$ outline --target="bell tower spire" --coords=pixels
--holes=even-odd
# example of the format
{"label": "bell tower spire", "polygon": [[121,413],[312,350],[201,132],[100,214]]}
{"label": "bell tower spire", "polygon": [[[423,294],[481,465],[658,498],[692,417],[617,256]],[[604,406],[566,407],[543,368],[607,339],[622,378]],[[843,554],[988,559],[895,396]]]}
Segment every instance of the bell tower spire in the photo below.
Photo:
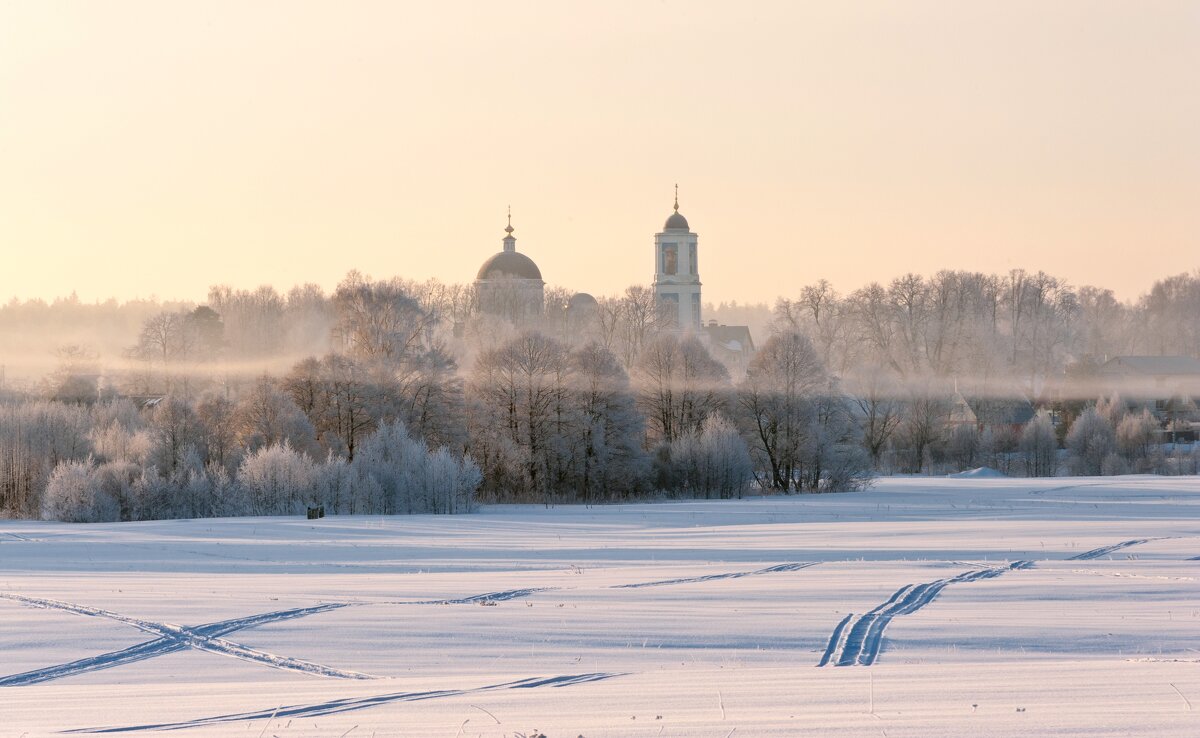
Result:
{"label": "bell tower spire", "polygon": [[505,252],[514,252],[516,249],[515,244],[516,238],[512,235],[515,229],[511,226],[511,204],[508,208],[507,223],[505,230],[506,235],[503,240],[503,248]]}

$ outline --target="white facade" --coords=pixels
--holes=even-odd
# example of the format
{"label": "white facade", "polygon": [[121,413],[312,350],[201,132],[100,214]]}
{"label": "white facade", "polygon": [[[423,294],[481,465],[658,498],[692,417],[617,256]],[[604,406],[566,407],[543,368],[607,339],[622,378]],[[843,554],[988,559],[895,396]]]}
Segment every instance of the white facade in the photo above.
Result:
{"label": "white facade", "polygon": [[681,332],[699,332],[701,325],[701,284],[698,272],[698,235],[691,231],[686,219],[678,211],[678,200],[676,196],[675,211],[668,219],[662,232],[655,235],[655,275],[653,287],[658,301]]}

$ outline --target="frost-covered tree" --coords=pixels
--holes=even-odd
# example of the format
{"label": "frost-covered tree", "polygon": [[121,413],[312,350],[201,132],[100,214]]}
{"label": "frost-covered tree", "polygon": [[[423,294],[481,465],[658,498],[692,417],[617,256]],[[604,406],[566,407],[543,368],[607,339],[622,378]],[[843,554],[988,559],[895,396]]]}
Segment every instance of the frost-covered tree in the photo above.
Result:
{"label": "frost-covered tree", "polygon": [[91,409],[90,418],[91,427],[88,436],[97,462],[114,461],[129,462],[140,467],[148,464],[155,445],[153,435],[148,425],[146,413],[139,412],[133,403],[126,401],[116,401],[97,405]]}
{"label": "frost-covered tree", "polygon": [[297,514],[316,501],[317,466],[307,455],[292,448],[286,441],[262,447],[248,455],[238,468],[237,480],[246,498],[247,509],[250,514],[263,515],[282,515]]}
{"label": "frost-covered tree", "polygon": [[1115,435],[1117,450],[1128,466],[1139,471],[1148,471],[1150,467],[1149,461],[1152,455],[1151,451],[1159,425],[1147,409],[1143,409],[1140,413],[1127,413],[1115,427]]}
{"label": "frost-covered tree", "polygon": [[153,443],[151,461],[161,473],[169,477],[180,467],[188,453],[194,450],[201,441],[203,431],[193,406],[181,396],[170,395],[161,399],[152,409],[149,416],[149,426]]}
{"label": "frost-covered tree", "polygon": [[261,286],[252,291],[236,290],[224,285],[210,287],[207,304],[221,318],[223,346],[229,357],[252,358],[275,356],[280,352],[289,333],[287,326],[288,307],[286,299],[270,286]]}
{"label": "frost-covered tree", "polygon": [[706,418],[702,427],[698,432],[689,433],[664,446],[669,451],[667,458],[672,467],[671,478],[679,491],[689,496],[708,498],[741,498],[750,487],[754,477],[754,466],[745,442],[735,426],[719,414],[712,414]]}
{"label": "frost-covered tree", "polygon": [[205,464],[214,464],[228,470],[235,469],[241,458],[243,447],[239,445],[238,430],[235,421],[236,405],[224,396],[216,393],[208,393],[196,403],[196,418],[199,430],[197,447]]}
{"label": "frost-covered tree", "polygon": [[1048,414],[1042,412],[1028,421],[1022,430],[1019,449],[1024,459],[1026,475],[1032,477],[1049,477],[1057,475],[1058,463],[1058,445],[1056,432]]}
{"label": "frost-covered tree", "polygon": [[1065,445],[1069,452],[1072,473],[1079,475],[1099,475],[1105,473],[1105,463],[1116,450],[1115,432],[1109,420],[1094,407],[1089,407],[1074,420],[1068,432]]}
{"label": "frost-covered tree", "polygon": [[[431,451],[424,442],[411,436],[401,422],[385,423],[364,441],[353,462],[349,463],[349,495],[368,507],[367,511],[384,514],[411,513],[449,513],[470,511],[472,497],[481,480],[479,469],[471,460],[454,455],[444,448]],[[327,492],[340,491],[332,484],[342,472],[338,468],[336,476],[327,473],[323,481]]]}
{"label": "frost-covered tree", "polygon": [[86,407],[54,402],[35,401],[0,404],[0,512],[21,517],[37,517],[41,511],[42,497],[52,471],[61,461],[82,461],[92,454],[89,413]]}
{"label": "frost-covered tree", "polygon": [[862,489],[868,486],[873,478],[869,458],[863,448],[860,429],[851,416],[849,403],[836,392],[831,391],[818,396],[814,403],[814,412],[808,442],[802,452],[798,469],[799,489],[812,492],[841,492]]}

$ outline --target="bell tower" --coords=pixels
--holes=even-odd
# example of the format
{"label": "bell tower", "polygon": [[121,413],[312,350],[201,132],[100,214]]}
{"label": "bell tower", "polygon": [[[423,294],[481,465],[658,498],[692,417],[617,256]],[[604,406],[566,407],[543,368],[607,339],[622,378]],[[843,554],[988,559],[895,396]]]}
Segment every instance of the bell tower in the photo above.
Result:
{"label": "bell tower", "polygon": [[678,189],[676,184],[674,210],[665,222],[663,230],[655,235],[655,277],[653,286],[658,303],[680,332],[699,332],[701,325],[701,284],[698,273],[698,235],[691,231],[687,219],[679,212]]}

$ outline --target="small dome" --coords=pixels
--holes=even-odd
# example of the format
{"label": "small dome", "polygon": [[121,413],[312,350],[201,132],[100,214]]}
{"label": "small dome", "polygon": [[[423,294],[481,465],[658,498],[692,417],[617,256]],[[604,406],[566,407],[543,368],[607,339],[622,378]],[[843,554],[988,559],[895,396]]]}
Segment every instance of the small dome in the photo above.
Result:
{"label": "small dome", "polygon": [[534,280],[542,280],[542,276],[538,267],[530,258],[516,251],[502,251],[489,258],[480,268],[477,275],[477,279],[495,279],[512,278]]}
{"label": "small dome", "polygon": [[664,230],[682,230],[686,231],[690,230],[688,220],[677,211],[669,216],[664,225]]}
{"label": "small dome", "polygon": [[598,306],[597,300],[590,294],[581,292],[573,295],[568,302],[568,309],[586,309]]}

